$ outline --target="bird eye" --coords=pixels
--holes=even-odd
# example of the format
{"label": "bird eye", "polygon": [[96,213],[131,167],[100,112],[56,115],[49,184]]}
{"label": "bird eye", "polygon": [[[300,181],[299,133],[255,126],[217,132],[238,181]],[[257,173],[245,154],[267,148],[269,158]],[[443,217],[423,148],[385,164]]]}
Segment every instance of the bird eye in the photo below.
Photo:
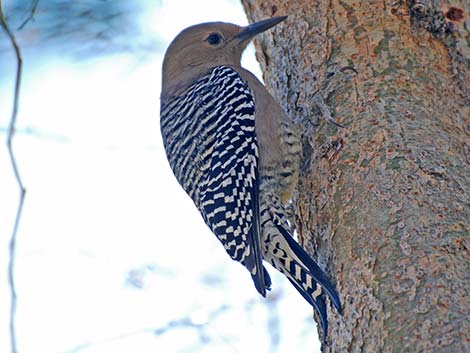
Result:
{"label": "bird eye", "polygon": [[211,33],[207,38],[207,42],[211,45],[217,45],[221,42],[222,38],[220,34],[216,33]]}

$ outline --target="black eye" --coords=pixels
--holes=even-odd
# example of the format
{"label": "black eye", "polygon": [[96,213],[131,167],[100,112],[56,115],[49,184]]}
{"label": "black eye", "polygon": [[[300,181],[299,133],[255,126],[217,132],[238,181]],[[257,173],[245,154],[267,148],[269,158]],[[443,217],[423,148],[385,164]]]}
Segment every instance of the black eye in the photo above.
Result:
{"label": "black eye", "polygon": [[216,33],[211,33],[207,38],[207,42],[211,45],[217,45],[221,42],[222,38],[222,36],[220,34]]}

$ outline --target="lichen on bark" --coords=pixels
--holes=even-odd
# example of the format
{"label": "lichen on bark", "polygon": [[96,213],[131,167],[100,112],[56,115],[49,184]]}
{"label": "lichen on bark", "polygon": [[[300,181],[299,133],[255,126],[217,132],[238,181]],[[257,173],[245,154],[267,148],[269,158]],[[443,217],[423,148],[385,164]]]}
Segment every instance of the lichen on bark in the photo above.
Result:
{"label": "lichen on bark", "polygon": [[[330,334],[325,350],[331,352],[470,352],[470,40],[470,4],[466,1],[294,1],[244,1],[245,10],[252,21],[280,15],[290,15],[286,22],[264,35],[255,43],[267,86],[294,122],[304,123],[304,162],[296,200],[297,227],[304,246],[328,272],[338,286],[344,305],[343,317],[330,310]],[[343,130],[319,118],[319,125],[312,128],[312,116],[318,115],[315,97],[320,94],[335,120],[346,126]]]}

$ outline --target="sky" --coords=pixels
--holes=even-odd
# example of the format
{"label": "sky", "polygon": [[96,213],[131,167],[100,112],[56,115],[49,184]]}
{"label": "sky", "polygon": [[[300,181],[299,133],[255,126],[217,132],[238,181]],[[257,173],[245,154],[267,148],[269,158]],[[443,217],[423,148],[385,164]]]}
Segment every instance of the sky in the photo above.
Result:
{"label": "sky", "polygon": [[[173,177],[164,153],[158,122],[161,67],[164,49],[182,29],[196,23],[218,20],[247,25],[247,19],[238,1],[172,1],[155,2],[142,12],[139,23],[144,34],[161,40],[162,48],[146,55],[124,52],[79,59],[58,52],[42,56],[27,48],[24,53],[24,69],[17,128],[14,145],[17,160],[27,193],[18,235],[16,269],[15,274],[18,294],[17,333],[18,346],[21,353],[124,352],[319,352],[319,344],[311,308],[283,277],[269,269],[273,279],[273,289],[266,300],[259,296],[247,271],[239,264],[231,260],[206,226],[192,202]],[[6,274],[9,241],[18,199],[18,194],[5,145],[0,145],[0,312],[7,313],[9,307]],[[2,53],[0,60],[0,136],[5,140],[5,131],[11,112],[15,64],[11,53]],[[0,315],[0,352],[9,352],[7,315]],[[250,45],[241,63],[261,78],[261,73],[254,57],[254,47]]]}

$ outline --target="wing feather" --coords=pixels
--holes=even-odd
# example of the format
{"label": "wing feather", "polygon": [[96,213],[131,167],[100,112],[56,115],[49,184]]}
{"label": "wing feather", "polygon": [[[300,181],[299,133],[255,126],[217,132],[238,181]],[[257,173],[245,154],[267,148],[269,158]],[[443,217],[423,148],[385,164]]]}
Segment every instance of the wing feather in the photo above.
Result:
{"label": "wing feather", "polygon": [[223,119],[224,124],[216,130],[215,141],[210,159],[210,166],[207,172],[207,176],[201,192],[201,201],[206,222],[224,246],[228,254],[235,260],[244,264],[251,273],[257,289],[262,295],[266,295],[266,290],[269,286],[269,279],[265,277],[265,271],[262,265],[262,258],[260,242],[259,203],[259,180],[258,167],[259,161],[257,141],[255,131],[255,105],[254,96],[248,85],[234,69],[224,68],[224,80],[214,85],[210,93],[213,99],[224,99],[224,105],[220,113],[219,119]]}

